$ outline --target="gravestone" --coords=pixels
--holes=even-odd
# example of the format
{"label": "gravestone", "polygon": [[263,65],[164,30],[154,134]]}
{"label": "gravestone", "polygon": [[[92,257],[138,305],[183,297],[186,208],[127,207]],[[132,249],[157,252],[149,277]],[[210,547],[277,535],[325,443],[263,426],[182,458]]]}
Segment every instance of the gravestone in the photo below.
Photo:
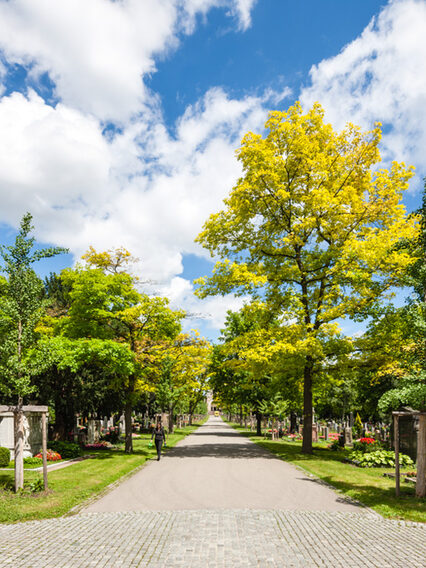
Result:
{"label": "gravestone", "polygon": [[98,443],[100,439],[101,423],[99,420],[90,419],[88,420],[87,431],[88,429],[87,436],[87,443],[89,444],[93,444]]}
{"label": "gravestone", "polygon": [[312,442],[318,442],[318,428],[317,424],[313,424],[312,427]]}
{"label": "gravestone", "polygon": [[344,435],[345,445],[352,445],[353,441],[352,434],[352,428],[348,427],[346,427],[344,431]]}
{"label": "gravestone", "polygon": [[329,429],[327,426],[323,428],[323,430],[324,440],[327,441],[329,440]]}
{"label": "gravestone", "polygon": [[[40,451],[42,446],[42,428],[41,415],[36,413],[26,412],[23,418],[24,435],[23,452],[24,457],[31,457]],[[0,417],[0,446],[8,448],[10,450],[11,460],[14,460],[14,450],[15,446],[14,439],[14,412],[4,412]]]}

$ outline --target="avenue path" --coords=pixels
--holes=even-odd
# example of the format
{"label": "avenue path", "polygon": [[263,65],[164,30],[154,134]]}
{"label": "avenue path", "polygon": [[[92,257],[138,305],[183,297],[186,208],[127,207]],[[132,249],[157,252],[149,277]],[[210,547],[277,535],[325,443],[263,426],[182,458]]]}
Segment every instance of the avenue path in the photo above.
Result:
{"label": "avenue path", "polygon": [[241,435],[217,417],[210,417],[208,422],[169,451],[159,462],[152,461],[132,478],[86,509],[87,512],[135,511],[148,510],[253,509],[272,509],[285,510],[366,512],[363,508],[347,501],[330,489],[291,465],[277,458],[272,454]]}
{"label": "avenue path", "polygon": [[0,567],[12,566],[22,568],[116,568],[146,567],[155,568],[228,568],[250,567],[302,568],[325,567],[426,568],[426,526],[419,524],[385,520],[368,509],[347,501],[330,489],[301,471],[271,455],[234,431],[219,419],[211,417],[207,423],[168,452],[160,462],[152,461],[144,468],[77,515],[16,525],[0,526]]}

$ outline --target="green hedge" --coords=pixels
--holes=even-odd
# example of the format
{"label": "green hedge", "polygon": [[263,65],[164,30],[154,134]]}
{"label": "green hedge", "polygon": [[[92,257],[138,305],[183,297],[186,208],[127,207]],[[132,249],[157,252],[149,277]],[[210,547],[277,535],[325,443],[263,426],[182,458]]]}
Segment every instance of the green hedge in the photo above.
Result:
{"label": "green hedge", "polygon": [[52,441],[47,444],[48,448],[59,453],[63,459],[73,458],[81,456],[81,450],[79,444],[74,443],[65,441]]}
{"label": "green hedge", "polygon": [[7,467],[10,461],[10,451],[8,448],[0,447],[0,467]]}

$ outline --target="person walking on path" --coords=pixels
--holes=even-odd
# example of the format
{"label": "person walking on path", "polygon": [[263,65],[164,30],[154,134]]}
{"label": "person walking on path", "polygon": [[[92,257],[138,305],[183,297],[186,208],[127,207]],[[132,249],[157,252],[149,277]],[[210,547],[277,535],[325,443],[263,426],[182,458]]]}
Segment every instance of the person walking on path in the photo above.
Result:
{"label": "person walking on path", "polygon": [[166,437],[164,429],[160,421],[158,421],[154,430],[152,434],[151,441],[152,441],[153,437],[155,442],[157,453],[157,461],[160,461],[161,454],[161,450],[163,443],[166,444]]}

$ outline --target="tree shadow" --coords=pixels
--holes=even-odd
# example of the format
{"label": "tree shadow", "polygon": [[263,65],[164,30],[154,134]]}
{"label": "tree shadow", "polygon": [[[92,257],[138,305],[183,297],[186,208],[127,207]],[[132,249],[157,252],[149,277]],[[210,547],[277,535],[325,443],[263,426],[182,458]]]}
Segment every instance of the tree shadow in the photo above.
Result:
{"label": "tree shadow", "polygon": [[172,448],[167,451],[167,457],[178,458],[198,458],[207,457],[223,459],[278,459],[274,454],[263,448],[254,444],[244,444],[228,443],[224,444],[207,443],[201,444],[178,446]]}

